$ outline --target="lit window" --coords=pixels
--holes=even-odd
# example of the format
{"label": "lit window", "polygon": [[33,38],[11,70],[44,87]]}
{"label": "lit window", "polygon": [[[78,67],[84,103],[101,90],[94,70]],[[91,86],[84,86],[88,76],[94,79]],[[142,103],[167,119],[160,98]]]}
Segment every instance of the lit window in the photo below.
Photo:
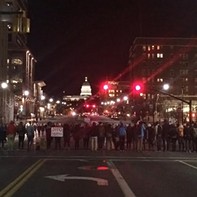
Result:
{"label": "lit window", "polygon": [[146,46],[144,44],[143,48],[143,51],[146,51]]}
{"label": "lit window", "polygon": [[8,31],[11,31],[12,29],[12,24],[10,23],[7,24]]}
{"label": "lit window", "polygon": [[154,45],[152,45],[152,50],[154,50]]}
{"label": "lit window", "polygon": [[188,75],[188,70],[186,69],[182,70],[180,70],[180,74],[183,75]]}
{"label": "lit window", "polygon": [[114,97],[116,95],[112,94],[109,94],[109,97]]}
{"label": "lit window", "polygon": [[160,50],[160,46],[158,44],[157,49],[158,50]]}
{"label": "lit window", "polygon": [[151,49],[150,45],[149,47],[148,45],[148,51],[152,50]]}
{"label": "lit window", "polygon": [[149,52],[147,55],[148,59],[150,59],[150,55],[151,56]]}
{"label": "lit window", "polygon": [[9,7],[13,5],[12,2],[6,2],[6,5]]}
{"label": "lit window", "polygon": [[163,53],[157,53],[157,58],[163,58]]}
{"label": "lit window", "polygon": [[157,78],[157,82],[163,82],[163,78]]}
{"label": "lit window", "polygon": [[17,58],[11,60],[11,64],[13,64],[22,65],[23,63],[21,59]]}

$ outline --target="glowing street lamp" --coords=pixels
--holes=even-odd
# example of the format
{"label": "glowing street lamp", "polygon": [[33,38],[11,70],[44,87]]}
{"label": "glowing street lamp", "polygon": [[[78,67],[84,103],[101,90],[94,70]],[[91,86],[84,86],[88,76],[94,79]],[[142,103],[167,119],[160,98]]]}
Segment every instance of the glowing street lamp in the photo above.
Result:
{"label": "glowing street lamp", "polygon": [[168,89],[169,91],[170,85],[168,84],[164,84],[163,86],[163,90],[167,91]]}
{"label": "glowing street lamp", "polygon": [[2,82],[1,84],[1,88],[4,89],[8,88],[8,84],[6,82]]}
{"label": "glowing street lamp", "polygon": [[43,95],[41,95],[41,99],[42,101],[45,100],[45,96]]}
{"label": "glowing street lamp", "polygon": [[58,100],[57,99],[56,104],[60,104],[60,100]]}
{"label": "glowing street lamp", "polygon": [[53,98],[50,98],[49,101],[51,103],[54,101]]}
{"label": "glowing street lamp", "polygon": [[29,95],[29,91],[27,90],[26,89],[23,93],[23,97],[24,95],[23,100],[25,112],[25,117],[27,118],[28,113],[27,110],[28,109],[27,102],[27,98]]}
{"label": "glowing street lamp", "polygon": [[24,96],[27,96],[25,97],[29,96],[29,91],[27,90],[24,91]]}

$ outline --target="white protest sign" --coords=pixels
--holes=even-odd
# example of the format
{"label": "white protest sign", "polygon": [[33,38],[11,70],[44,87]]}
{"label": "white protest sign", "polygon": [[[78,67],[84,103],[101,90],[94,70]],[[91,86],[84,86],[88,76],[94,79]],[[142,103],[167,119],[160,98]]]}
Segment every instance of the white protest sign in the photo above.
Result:
{"label": "white protest sign", "polygon": [[51,130],[51,137],[63,137],[63,127],[52,127]]}

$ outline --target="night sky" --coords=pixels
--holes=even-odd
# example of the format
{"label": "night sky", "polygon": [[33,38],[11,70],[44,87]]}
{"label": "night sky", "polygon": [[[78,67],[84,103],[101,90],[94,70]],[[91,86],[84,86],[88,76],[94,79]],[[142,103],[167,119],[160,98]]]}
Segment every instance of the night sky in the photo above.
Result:
{"label": "night sky", "polygon": [[[29,0],[29,13],[31,20],[31,32],[28,37],[28,46],[37,60],[35,80],[43,80],[47,85],[44,90],[49,96],[60,96],[64,90],[68,94],[79,94],[81,86],[86,75],[93,88],[93,94],[97,91],[100,83],[107,79],[111,80],[117,76],[128,66],[129,50],[135,37],[154,37],[195,37],[197,33],[197,0]],[[122,80],[127,79],[123,75]]]}

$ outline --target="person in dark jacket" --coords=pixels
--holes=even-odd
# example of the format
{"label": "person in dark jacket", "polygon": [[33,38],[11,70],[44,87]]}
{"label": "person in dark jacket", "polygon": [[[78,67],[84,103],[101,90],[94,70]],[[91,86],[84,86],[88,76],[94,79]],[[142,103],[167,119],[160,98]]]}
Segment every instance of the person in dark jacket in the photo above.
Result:
{"label": "person in dark jacket", "polygon": [[35,128],[31,121],[30,121],[26,124],[27,137],[28,141],[27,144],[27,149],[28,151],[32,149],[34,142],[33,144],[34,140],[34,134]]}
{"label": "person in dark jacket", "polygon": [[22,123],[24,122],[20,122],[17,126],[17,131],[19,138],[18,143],[18,147],[19,149],[23,149],[24,147],[24,140],[26,132],[26,129],[24,124]]}
{"label": "person in dark jacket", "polygon": [[69,124],[65,123],[63,126],[63,136],[64,144],[64,148],[66,148],[70,149],[70,145],[71,131]]}
{"label": "person in dark jacket", "polygon": [[146,128],[148,136],[148,146],[149,150],[153,150],[152,151],[154,150],[154,145],[155,135],[155,131],[154,126],[149,123],[147,126],[147,130]]}
{"label": "person in dark jacket", "polygon": [[83,148],[87,150],[89,147],[90,132],[90,126],[86,123],[83,128]]}
{"label": "person in dark jacket", "polygon": [[170,136],[172,144],[172,151],[176,151],[176,144],[178,137],[178,130],[175,124],[171,124],[170,127],[169,133],[170,131]]}
{"label": "person in dark jacket", "polygon": [[52,123],[50,122],[48,122],[45,129],[46,131],[46,139],[47,149],[50,149],[51,147],[52,138],[51,135],[51,131]]}
{"label": "person in dark jacket", "polygon": [[169,150],[170,139],[169,135],[169,131],[170,127],[168,121],[166,120],[165,119],[162,127],[163,128],[162,131],[162,137],[161,135],[162,139],[163,151]]}
{"label": "person in dark jacket", "polygon": [[125,127],[121,121],[118,129],[119,138],[120,142],[120,149],[121,151],[125,150],[125,143],[126,135],[126,131]]}
{"label": "person in dark jacket", "polygon": [[132,122],[132,125],[131,123],[127,126],[126,130],[127,138],[127,142],[126,140],[127,144],[126,142],[127,146],[127,149],[130,150],[131,150],[131,143],[134,142],[134,132],[135,126]]}
{"label": "person in dark jacket", "polygon": [[76,151],[77,149],[78,151],[79,147],[81,136],[82,135],[81,132],[82,131],[81,128],[80,124],[76,124],[73,129],[72,133],[74,141],[74,147]]}
{"label": "person in dark jacket", "polygon": [[90,135],[91,149],[93,151],[97,151],[98,149],[98,127],[95,122],[93,122],[90,130]]}
{"label": "person in dark jacket", "polygon": [[0,123],[0,140],[1,146],[4,150],[4,145],[6,138],[6,126],[2,123]]}
{"label": "person in dark jacket", "polygon": [[185,147],[185,151],[187,152],[191,152],[191,147],[192,133],[191,132],[192,130],[189,123],[185,125],[184,128],[184,133]]}

